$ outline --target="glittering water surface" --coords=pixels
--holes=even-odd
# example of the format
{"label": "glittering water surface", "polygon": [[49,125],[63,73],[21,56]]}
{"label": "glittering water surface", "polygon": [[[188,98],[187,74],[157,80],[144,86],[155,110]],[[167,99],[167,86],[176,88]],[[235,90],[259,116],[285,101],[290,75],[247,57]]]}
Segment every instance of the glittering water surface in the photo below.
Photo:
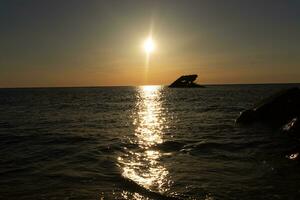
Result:
{"label": "glittering water surface", "polygon": [[276,129],[259,124],[251,126],[238,126],[234,122],[240,111],[248,108],[259,100],[281,89],[296,85],[227,85],[193,89],[172,89],[160,86],[89,88],[10,89],[0,89],[0,199],[164,199],[300,199],[300,167],[298,162],[293,159],[294,154],[286,154],[299,144]]}
{"label": "glittering water surface", "polygon": [[162,156],[161,151],[150,149],[155,145],[163,143],[163,131],[166,126],[166,120],[164,116],[165,109],[162,106],[161,93],[162,87],[156,86],[145,86],[138,89],[136,107],[132,115],[133,123],[136,127],[132,144],[138,144],[139,147],[119,157],[119,161],[121,164],[123,172],[122,175],[127,178],[132,180],[141,185],[147,189],[155,189],[160,192],[163,192],[169,189],[168,171],[159,160]]}

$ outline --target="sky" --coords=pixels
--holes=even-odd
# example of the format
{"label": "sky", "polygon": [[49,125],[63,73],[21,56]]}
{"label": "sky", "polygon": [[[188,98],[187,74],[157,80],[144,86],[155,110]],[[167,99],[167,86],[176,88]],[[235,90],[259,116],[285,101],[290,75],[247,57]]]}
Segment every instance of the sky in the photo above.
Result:
{"label": "sky", "polygon": [[[300,83],[300,14],[300,0],[171,0],[109,0],[0,0],[0,87],[46,87],[69,86],[109,86],[159,84],[167,85],[173,81],[181,75],[198,74],[198,83],[205,84],[275,83]],[[143,42],[150,34],[155,42],[155,50],[150,56],[149,64],[146,63],[146,55],[142,46]]]}

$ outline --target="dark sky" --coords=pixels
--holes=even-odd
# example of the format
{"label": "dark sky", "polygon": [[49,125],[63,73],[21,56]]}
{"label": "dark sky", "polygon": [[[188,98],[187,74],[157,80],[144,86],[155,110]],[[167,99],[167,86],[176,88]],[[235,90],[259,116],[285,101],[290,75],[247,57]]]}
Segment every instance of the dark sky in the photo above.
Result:
{"label": "dark sky", "polygon": [[[0,0],[0,87],[62,86],[126,85],[155,84],[167,84],[182,74],[198,73],[200,83],[258,83],[281,82],[300,82],[300,38],[300,1],[296,0],[206,0],[166,0],[162,1],[124,0],[113,0],[109,1],[91,0]],[[151,32],[157,48],[151,56],[149,66],[145,68],[145,53],[142,48],[143,41]]]}

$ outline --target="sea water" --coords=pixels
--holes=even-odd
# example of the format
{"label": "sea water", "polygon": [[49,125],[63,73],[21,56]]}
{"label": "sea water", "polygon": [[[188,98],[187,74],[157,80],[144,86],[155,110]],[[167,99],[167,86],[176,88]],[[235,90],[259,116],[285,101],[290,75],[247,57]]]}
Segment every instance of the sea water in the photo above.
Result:
{"label": "sea water", "polygon": [[80,200],[95,199],[263,199],[300,199],[300,166],[298,162],[288,159],[287,152],[299,144],[277,129],[260,124],[241,126],[234,123],[242,110],[249,108],[262,99],[277,91],[297,85],[285,84],[271,84],[269,85],[218,85],[202,88],[178,89],[159,86],[125,87],[63,88],[5,89],[0,89],[0,199],[31,199],[76,199]]}

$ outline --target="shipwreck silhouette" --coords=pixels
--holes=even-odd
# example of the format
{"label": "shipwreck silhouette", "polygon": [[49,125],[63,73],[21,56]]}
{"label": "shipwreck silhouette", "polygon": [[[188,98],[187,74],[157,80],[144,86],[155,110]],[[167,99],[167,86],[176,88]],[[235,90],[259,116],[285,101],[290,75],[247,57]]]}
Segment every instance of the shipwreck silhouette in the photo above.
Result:
{"label": "shipwreck silhouette", "polygon": [[185,75],[180,77],[170,85],[168,86],[171,88],[194,88],[205,87],[196,83],[193,82],[197,79],[198,75],[194,74],[195,75]]}

